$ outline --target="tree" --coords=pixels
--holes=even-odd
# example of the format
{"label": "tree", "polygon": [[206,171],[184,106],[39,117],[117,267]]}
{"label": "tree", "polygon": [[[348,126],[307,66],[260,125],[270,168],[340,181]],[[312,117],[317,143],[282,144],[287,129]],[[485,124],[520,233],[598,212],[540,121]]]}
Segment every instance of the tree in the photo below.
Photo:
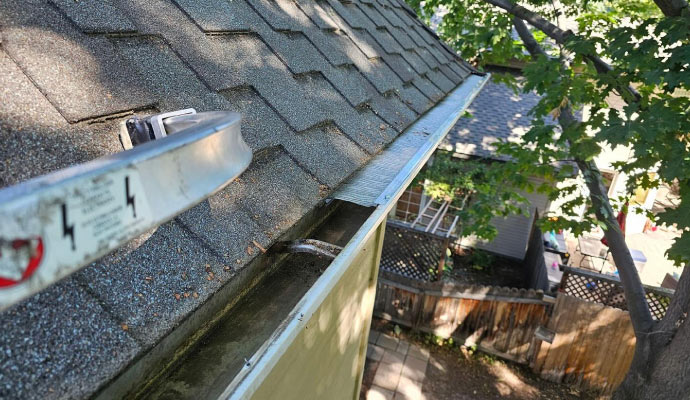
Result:
{"label": "tree", "polygon": [[[499,143],[496,152],[513,160],[504,164],[503,180],[517,175],[542,177],[548,184],[533,189],[543,191],[552,199],[564,199],[565,216],[542,222],[548,228],[570,228],[577,234],[597,225],[603,228],[624,289],[637,342],[632,365],[624,381],[614,394],[615,399],[688,398],[690,392],[690,342],[690,272],[685,268],[664,319],[658,322],[652,318],[638,273],[615,217],[613,200],[609,199],[600,174],[593,161],[605,145],[631,147],[634,159],[614,167],[630,176],[629,195],[637,185],[649,189],[663,183],[678,185],[681,202],[678,206],[652,218],[667,224],[675,224],[683,232],[666,255],[680,267],[690,261],[690,83],[690,10],[686,0],[562,0],[558,2],[542,0],[482,0],[408,0],[423,18],[443,14],[437,32],[467,59],[472,59],[479,66],[517,61],[525,63],[522,91],[535,91],[543,97],[532,111],[533,125],[520,143]],[[564,171],[575,164],[584,184],[554,185],[564,181]],[[574,209],[586,206],[585,221],[578,221]],[[606,101],[616,97],[625,106],[613,109]],[[581,121],[575,115],[585,109],[589,116]],[[561,28],[562,23],[571,23],[572,29]],[[647,174],[650,169],[655,169],[656,175]]]}

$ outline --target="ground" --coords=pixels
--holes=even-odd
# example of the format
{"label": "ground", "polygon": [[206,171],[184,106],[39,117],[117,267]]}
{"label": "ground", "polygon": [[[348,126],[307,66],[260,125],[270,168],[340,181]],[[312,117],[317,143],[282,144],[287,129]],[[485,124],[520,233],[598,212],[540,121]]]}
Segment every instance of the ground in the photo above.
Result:
{"label": "ground", "polygon": [[516,271],[522,271],[523,268],[520,262],[501,257],[485,251],[473,249],[463,249],[459,252],[455,252],[452,256],[452,270],[449,274],[455,282],[469,284],[499,286],[523,288],[525,284],[521,274],[516,273]]}
{"label": "ground", "polygon": [[[647,259],[647,261],[640,275],[640,277],[643,283],[651,286],[659,286],[667,273],[673,275],[674,273],[680,276],[682,269],[673,265],[673,262],[667,259],[665,253],[680,235],[678,231],[672,228],[664,227],[659,227],[654,230],[650,230],[646,232],[629,235],[626,236],[626,242],[629,248],[642,251]],[[568,248],[572,256],[569,261],[569,265],[579,267],[582,256],[575,250],[577,246],[577,241],[574,237],[567,240]],[[592,267],[592,263],[586,260],[581,264],[583,268],[594,269],[597,273],[601,268],[601,260],[597,259]],[[615,265],[610,254],[603,270],[604,273],[613,273],[615,270]],[[601,235],[601,233],[596,233],[593,235]]]}
{"label": "ground", "polygon": [[[429,336],[417,335],[404,330],[395,330],[394,326],[383,321],[375,320],[372,329],[360,396],[362,400],[393,399],[464,400],[512,399],[516,400],[549,399],[595,399],[594,395],[579,392],[565,385],[548,382],[534,375],[527,367],[503,361],[479,352],[442,342]],[[407,366],[417,364],[425,366],[424,370],[415,371]],[[396,369],[395,361],[399,359],[403,366]],[[417,361],[425,359],[429,360],[422,363]],[[389,373],[400,370],[396,375]]]}

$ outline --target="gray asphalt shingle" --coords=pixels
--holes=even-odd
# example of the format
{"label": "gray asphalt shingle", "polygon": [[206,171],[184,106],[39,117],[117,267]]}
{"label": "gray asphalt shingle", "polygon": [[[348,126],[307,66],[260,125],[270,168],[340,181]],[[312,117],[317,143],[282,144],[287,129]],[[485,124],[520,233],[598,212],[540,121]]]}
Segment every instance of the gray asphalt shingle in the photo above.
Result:
{"label": "gray asphalt shingle", "polygon": [[74,279],[69,278],[30,298],[13,309],[0,314],[0,324],[3,328],[3,333],[0,337],[0,398],[45,399],[84,398],[93,393],[94,388],[117,373],[135,357],[142,348],[123,328],[120,322],[113,319]]}
{"label": "gray asphalt shingle", "polygon": [[151,99],[141,88],[142,80],[121,57],[105,38],[85,35],[75,30],[72,25],[51,7],[36,1],[21,1],[7,0],[0,3],[1,36],[4,50],[10,55],[68,121],[73,122],[105,115],[142,108],[151,104]]}
{"label": "gray asphalt shingle", "polygon": [[467,156],[492,157],[494,153],[493,144],[499,140],[518,140],[532,126],[529,111],[539,102],[539,96],[533,93],[527,93],[515,94],[512,89],[502,84],[489,82],[480,93],[467,110],[473,116],[469,118],[461,118],[452,129],[439,147],[443,149]]}
{"label": "gray asphalt shingle", "polygon": [[49,0],[54,4],[72,20],[82,31],[90,33],[115,33],[132,32],[136,30],[134,23],[125,16],[115,5],[112,0],[84,0],[80,1],[68,0]]}
{"label": "gray asphalt shingle", "polygon": [[133,113],[148,114],[191,107],[201,110],[230,110],[242,113],[242,134],[256,155],[247,172],[215,195],[170,222],[138,238],[62,282],[0,314],[4,330],[0,342],[0,398],[80,398],[94,395],[130,364],[167,335],[259,254],[252,240],[267,248],[344,181],[470,73],[396,0],[369,0],[341,2],[337,0],[102,0],[4,0],[0,2],[0,142],[0,187],[122,150],[117,136],[119,124]]}

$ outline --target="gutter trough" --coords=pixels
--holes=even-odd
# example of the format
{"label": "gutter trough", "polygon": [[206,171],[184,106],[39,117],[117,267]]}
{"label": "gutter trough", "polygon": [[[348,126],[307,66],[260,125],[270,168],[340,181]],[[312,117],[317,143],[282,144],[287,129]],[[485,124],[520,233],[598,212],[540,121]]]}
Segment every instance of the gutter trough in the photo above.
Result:
{"label": "gutter trough", "polygon": [[282,325],[246,363],[244,367],[221,394],[220,399],[246,399],[253,395],[306,324],[349,267],[355,257],[386,217],[404,191],[426,163],[443,139],[491,77],[487,75],[471,75],[459,86],[406,130],[402,135],[350,179],[334,194],[333,198],[354,203],[365,207],[376,206],[374,210],[339,254],[294,308]]}
{"label": "gutter trough", "polygon": [[[488,80],[489,76],[470,75],[465,81],[414,123],[390,145],[340,187],[317,213],[326,216],[313,219],[321,221],[290,235],[289,240],[313,238],[344,247],[333,260],[302,254],[277,255],[279,244],[269,248],[259,269],[264,277],[254,279],[255,284],[235,300],[236,304],[219,311],[209,311],[191,318],[214,320],[199,339],[199,324],[190,322],[187,333],[196,331],[197,339],[190,339],[164,367],[162,371],[145,382],[132,382],[143,377],[142,371],[151,368],[153,361],[132,367],[112,385],[101,392],[99,398],[121,397],[125,394],[139,398],[174,398],[247,399],[255,396],[275,367],[301,333],[308,329],[308,323],[347,272],[352,272],[353,261],[364,250],[372,251],[371,238],[382,236],[381,225],[399,197],[425,164],[441,142]],[[229,293],[215,297],[219,301],[233,301],[237,294]],[[166,354],[178,344],[159,349],[162,358]],[[376,262],[373,279],[378,268],[378,257]],[[132,386],[139,386],[132,393]]]}

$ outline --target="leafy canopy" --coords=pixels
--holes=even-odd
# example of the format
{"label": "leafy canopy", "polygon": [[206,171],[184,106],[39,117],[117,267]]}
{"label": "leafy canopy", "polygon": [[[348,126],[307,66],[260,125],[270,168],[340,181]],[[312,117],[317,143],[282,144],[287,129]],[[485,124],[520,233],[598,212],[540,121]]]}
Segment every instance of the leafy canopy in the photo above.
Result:
{"label": "leafy canopy", "polygon": [[[509,181],[520,188],[539,190],[563,204],[561,217],[542,220],[544,228],[571,228],[578,234],[602,223],[595,218],[591,199],[582,181],[568,179],[569,171],[562,166],[569,160],[592,161],[605,147],[628,146],[631,150],[631,160],[613,165],[615,170],[629,174],[627,198],[632,198],[636,187],[651,188],[663,184],[678,184],[681,201],[676,208],[654,216],[660,223],[675,224],[683,233],[666,255],[680,265],[690,260],[690,17],[664,17],[653,2],[648,0],[588,1],[564,0],[557,2],[542,0],[529,0],[516,2],[565,29],[573,30],[562,43],[557,43],[540,30],[532,29],[534,37],[548,55],[532,59],[513,29],[511,15],[485,1],[463,0],[407,0],[428,24],[432,16],[443,15],[437,30],[440,36],[480,68],[490,65],[511,65],[517,62],[526,64],[523,70],[524,81],[518,85],[514,78],[504,75],[501,79],[512,83],[516,90],[537,92],[542,98],[532,111],[533,126],[520,143],[498,143],[496,154],[513,159],[511,163],[493,164],[493,171],[474,176],[483,178],[481,185],[504,186]],[[583,116],[583,122],[563,131],[552,121],[567,105]],[[481,212],[502,215],[506,208],[477,208],[474,218],[478,221],[489,221]],[[541,177],[547,184],[531,189],[517,175]],[[607,61],[612,67],[610,72],[598,72],[591,60],[595,56]],[[585,220],[579,223],[580,210],[584,207]],[[501,193],[496,203],[505,203]],[[633,87],[636,94],[625,87]],[[478,193],[491,193],[490,189]]]}

